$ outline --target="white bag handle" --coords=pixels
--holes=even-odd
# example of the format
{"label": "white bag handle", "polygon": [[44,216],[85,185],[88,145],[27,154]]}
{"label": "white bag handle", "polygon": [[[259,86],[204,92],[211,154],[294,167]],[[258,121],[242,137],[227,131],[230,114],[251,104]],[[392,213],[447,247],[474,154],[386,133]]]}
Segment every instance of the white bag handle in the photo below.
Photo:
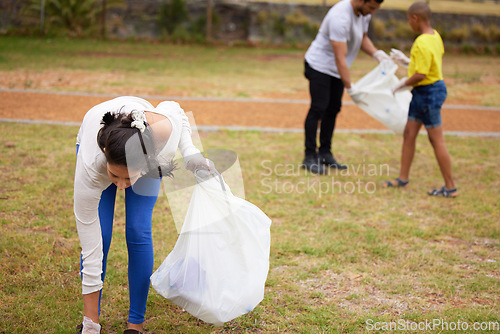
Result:
{"label": "white bag handle", "polygon": [[196,169],[194,173],[197,183],[200,183],[206,181],[212,177],[218,177],[223,191],[226,192],[226,189],[222,175],[216,170],[214,171],[210,171],[203,169]]}

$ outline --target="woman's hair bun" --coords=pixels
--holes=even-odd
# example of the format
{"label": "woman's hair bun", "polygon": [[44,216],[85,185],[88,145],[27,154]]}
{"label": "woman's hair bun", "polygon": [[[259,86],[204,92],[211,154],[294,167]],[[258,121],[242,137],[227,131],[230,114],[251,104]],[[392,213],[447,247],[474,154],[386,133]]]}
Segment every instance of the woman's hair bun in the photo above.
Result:
{"label": "woman's hair bun", "polygon": [[112,113],[113,112],[106,112],[103,116],[101,124],[106,125],[104,126],[108,126],[110,125],[117,119],[117,115]]}

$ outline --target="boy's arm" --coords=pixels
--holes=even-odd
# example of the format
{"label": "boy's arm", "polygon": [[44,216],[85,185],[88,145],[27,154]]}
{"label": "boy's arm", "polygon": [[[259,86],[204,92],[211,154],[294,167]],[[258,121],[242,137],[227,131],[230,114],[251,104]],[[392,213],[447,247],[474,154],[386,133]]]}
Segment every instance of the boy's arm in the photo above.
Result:
{"label": "boy's arm", "polygon": [[409,78],[407,80],[406,78],[405,85],[410,86],[414,86],[419,82],[425,79],[427,75],[419,73],[415,73],[415,74]]}
{"label": "boy's arm", "polygon": [[401,79],[397,85],[392,89],[394,95],[396,92],[403,91],[409,89],[414,86],[419,82],[425,79],[426,75],[420,73],[416,73],[409,78],[405,78]]}

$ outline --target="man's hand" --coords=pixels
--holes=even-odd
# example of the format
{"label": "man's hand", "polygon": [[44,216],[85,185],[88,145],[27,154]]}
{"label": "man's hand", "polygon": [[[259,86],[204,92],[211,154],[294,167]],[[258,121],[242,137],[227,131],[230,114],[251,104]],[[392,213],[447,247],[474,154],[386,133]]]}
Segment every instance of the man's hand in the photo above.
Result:
{"label": "man's hand", "polygon": [[391,60],[391,56],[390,58],[383,50],[377,50],[377,51],[373,53],[372,57],[374,58],[380,63],[385,60]]}
{"label": "man's hand", "polygon": [[402,66],[406,68],[407,68],[410,62],[410,58],[408,58],[402,51],[393,48],[392,50],[391,48],[390,56],[393,61]]}
{"label": "man's hand", "polygon": [[400,79],[400,81],[394,86],[392,90],[394,96],[397,92],[406,91],[404,90],[409,90],[413,87],[406,85],[406,83],[407,77]]}

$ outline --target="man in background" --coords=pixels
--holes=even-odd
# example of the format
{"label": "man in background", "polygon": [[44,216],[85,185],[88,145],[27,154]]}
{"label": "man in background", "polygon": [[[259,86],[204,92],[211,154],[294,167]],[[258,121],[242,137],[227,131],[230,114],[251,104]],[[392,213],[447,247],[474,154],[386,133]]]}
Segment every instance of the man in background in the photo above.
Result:
{"label": "man in background", "polygon": [[[369,23],[372,15],[380,6],[383,0],[343,0],[331,7],[324,19],[316,37],[305,54],[305,75],[308,80],[311,99],[311,105],[305,121],[305,156],[302,167],[316,174],[323,174],[327,172],[326,167],[341,169],[347,169],[347,166],[338,163],[332,154],[331,145],[337,115],[341,109],[344,86],[355,103],[359,102],[360,96],[351,85],[351,81],[349,69],[360,49],[380,62],[385,59],[391,59],[384,51],[377,49],[367,35]],[[319,120],[321,121],[319,150],[317,151],[316,137]]]}

